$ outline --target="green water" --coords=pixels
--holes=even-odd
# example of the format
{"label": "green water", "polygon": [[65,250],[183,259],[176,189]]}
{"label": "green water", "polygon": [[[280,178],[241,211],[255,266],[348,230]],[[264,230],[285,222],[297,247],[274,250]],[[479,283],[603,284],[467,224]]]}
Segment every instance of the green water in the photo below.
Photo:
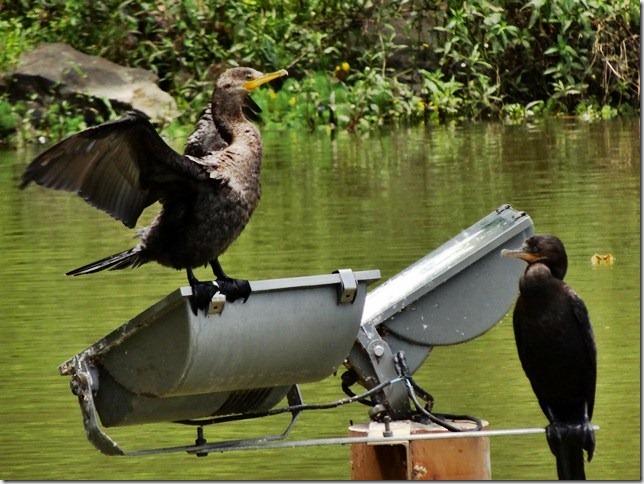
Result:
{"label": "green water", "polygon": [[[334,142],[325,137],[266,132],[262,200],[246,231],[220,260],[228,273],[242,278],[259,279],[328,273],[339,268],[380,269],[384,281],[505,202],[530,214],[537,232],[556,233],[565,243],[570,257],[568,281],[588,306],[598,346],[598,381],[594,423],[598,426],[596,456],[586,467],[588,479],[640,479],[640,150],[639,119],[584,124],[570,119],[514,128],[491,123],[456,127],[402,129],[364,139],[341,135]],[[63,272],[131,246],[133,232],[72,195],[32,187],[22,192],[16,189],[19,177],[35,152],[0,152],[0,239],[2,316],[0,326],[0,479],[347,479],[350,474],[348,446],[334,446],[223,453],[200,458],[185,454],[139,457],[105,457],[87,442],[76,398],[70,393],[68,378],[59,377],[56,367],[185,282],[184,274],[152,264],[130,271],[97,274],[84,278],[65,278]],[[546,423],[516,356],[510,318],[506,319],[479,339],[456,346],[436,348],[415,376],[418,382],[435,396],[437,412],[474,414],[489,421],[494,428],[543,427]],[[554,460],[542,435],[491,438],[492,477],[496,479],[555,479]],[[291,435],[295,439],[345,435],[350,421],[367,422],[367,408],[357,404],[303,415]],[[109,433],[127,450],[193,443],[194,429],[168,424],[109,429]],[[276,417],[206,429],[210,441],[278,433],[288,419]],[[326,402],[342,397],[338,375],[301,388],[306,402]],[[617,258],[613,267],[591,266],[591,255],[610,252]],[[147,223],[155,212],[154,207],[145,212],[139,225]],[[210,277],[205,269],[197,277]]]}

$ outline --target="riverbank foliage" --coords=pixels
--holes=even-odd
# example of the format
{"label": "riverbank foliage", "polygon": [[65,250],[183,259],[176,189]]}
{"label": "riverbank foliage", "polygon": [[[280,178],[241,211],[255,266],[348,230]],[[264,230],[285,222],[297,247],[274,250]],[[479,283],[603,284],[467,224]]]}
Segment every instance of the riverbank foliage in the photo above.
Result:
{"label": "riverbank foliage", "polygon": [[[159,76],[160,86],[175,98],[183,115],[176,123],[190,125],[209,97],[214,76],[230,65],[248,65],[267,71],[287,67],[291,76],[277,88],[260,90],[253,96],[265,109],[263,121],[274,126],[337,129],[359,132],[390,123],[442,122],[487,119],[521,122],[533,116],[568,114],[591,119],[635,112],[639,109],[640,8],[633,0],[410,0],[406,1],[370,0],[247,0],[236,2],[213,0],[96,0],[89,9],[81,0],[17,0],[0,2],[0,27],[6,47],[0,51],[0,71],[8,72],[16,65],[20,54],[43,42],[65,42],[86,53],[103,56],[120,64],[150,69]],[[0,128],[4,133],[30,126],[29,114],[22,105],[9,105],[6,97],[0,97]],[[57,105],[41,125],[63,124],[62,131],[78,129],[84,121]]]}

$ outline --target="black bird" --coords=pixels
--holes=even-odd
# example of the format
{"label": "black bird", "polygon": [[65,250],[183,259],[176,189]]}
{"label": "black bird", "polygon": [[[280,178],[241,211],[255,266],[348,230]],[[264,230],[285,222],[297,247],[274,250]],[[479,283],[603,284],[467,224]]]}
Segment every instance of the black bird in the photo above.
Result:
{"label": "black bird", "polygon": [[596,347],[587,309],[583,301],[563,280],[567,270],[567,255],[562,241],[553,235],[536,235],[527,239],[518,250],[503,250],[501,255],[519,258],[529,263],[519,282],[520,295],[516,303],[513,315],[514,333],[520,361],[541,407],[550,423],[546,428],[546,435],[549,446],[556,458],[558,477],[563,480],[585,480],[583,450],[587,450],[589,463],[595,450],[595,437],[591,422],[595,399],[596,377]]}
{"label": "black bird", "polygon": [[[137,112],[129,112],[121,119],[90,128],[69,137],[42,153],[29,164],[22,177],[21,189],[33,182],[48,188],[75,192],[91,205],[109,214],[130,228],[134,227],[143,210],[157,200],[163,207],[150,225],[136,232],[141,241],[135,247],[71,271],[66,274],[76,276],[105,270],[139,266],[151,261],[177,269],[186,269],[193,296],[191,300],[193,310],[206,309],[213,295],[219,291],[231,300],[242,297],[246,300],[251,290],[247,281],[232,279],[225,274],[217,259],[241,233],[258,203],[260,196],[260,170],[262,154],[262,144],[259,130],[244,116],[259,112],[259,108],[248,95],[252,90],[269,81],[288,74],[285,70],[264,74],[250,68],[233,68],[224,72],[218,79],[210,102],[199,118],[196,128],[187,141],[184,154],[179,154],[165,143],[145,116]],[[198,281],[193,273],[193,268],[210,264],[217,279],[216,284]]]}

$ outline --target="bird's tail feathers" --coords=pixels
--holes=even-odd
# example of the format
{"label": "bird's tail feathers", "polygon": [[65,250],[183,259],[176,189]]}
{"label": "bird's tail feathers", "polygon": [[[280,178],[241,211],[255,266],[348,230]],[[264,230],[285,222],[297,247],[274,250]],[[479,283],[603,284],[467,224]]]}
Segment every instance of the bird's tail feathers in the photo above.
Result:
{"label": "bird's tail feathers", "polygon": [[590,462],[594,453],[595,443],[594,431],[590,422],[586,422],[579,424],[570,424],[558,422],[552,422],[546,429],[546,435],[549,446],[556,458],[558,477],[561,480],[586,480],[585,476],[583,450],[588,451],[588,461]]}
{"label": "bird's tail feathers", "polygon": [[110,270],[118,270],[130,267],[135,267],[144,263],[140,257],[140,252],[136,247],[128,250],[112,255],[91,263],[70,271],[65,274],[69,276],[76,276],[89,274],[109,269]]}

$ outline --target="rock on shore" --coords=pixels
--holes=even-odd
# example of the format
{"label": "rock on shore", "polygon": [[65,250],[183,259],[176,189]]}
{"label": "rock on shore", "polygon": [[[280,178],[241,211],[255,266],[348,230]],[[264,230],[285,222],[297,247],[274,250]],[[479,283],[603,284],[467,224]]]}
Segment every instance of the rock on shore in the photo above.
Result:
{"label": "rock on shore", "polygon": [[63,43],[43,43],[33,50],[23,54],[16,69],[4,77],[3,84],[8,91],[12,100],[25,100],[34,105],[35,111],[55,101],[67,100],[76,107],[87,108],[87,113],[98,112],[105,118],[109,110],[105,100],[118,112],[130,109],[142,110],[154,123],[166,123],[178,115],[176,104],[172,97],[157,86],[157,76],[152,72],[139,68],[124,67],[100,57],[87,55]]}

